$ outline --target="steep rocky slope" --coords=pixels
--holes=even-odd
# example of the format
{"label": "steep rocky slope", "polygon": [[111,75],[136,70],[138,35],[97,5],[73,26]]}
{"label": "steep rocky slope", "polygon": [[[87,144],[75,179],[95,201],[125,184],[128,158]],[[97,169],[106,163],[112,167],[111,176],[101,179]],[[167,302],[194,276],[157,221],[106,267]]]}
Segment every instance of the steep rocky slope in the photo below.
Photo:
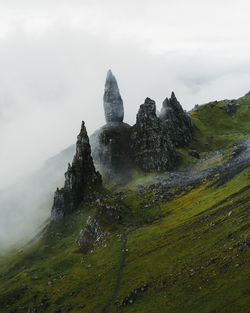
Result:
{"label": "steep rocky slope", "polygon": [[[228,110],[230,101],[213,102],[199,107],[190,116],[195,128],[193,138],[188,145],[177,149],[179,156],[178,169],[162,173],[155,172],[145,173],[135,167],[130,181],[122,185],[109,182],[93,187],[92,192],[86,191],[82,202],[78,208],[58,222],[49,224],[39,240],[0,259],[0,312],[124,312],[247,312],[249,306],[248,287],[249,267],[247,263],[249,256],[249,173],[250,155],[249,141],[250,101],[247,96],[236,100],[236,109],[232,112]],[[198,152],[200,159],[196,158],[190,151]]]}

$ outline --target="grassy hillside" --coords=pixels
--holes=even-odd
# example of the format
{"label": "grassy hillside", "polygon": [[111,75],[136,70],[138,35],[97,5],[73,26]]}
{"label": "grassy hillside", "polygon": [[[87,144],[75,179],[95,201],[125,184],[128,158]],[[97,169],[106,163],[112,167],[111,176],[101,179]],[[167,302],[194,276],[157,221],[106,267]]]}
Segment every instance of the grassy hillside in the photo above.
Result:
{"label": "grassy hillside", "polygon": [[[123,208],[122,221],[112,226],[107,224],[108,235],[100,242],[95,244],[87,254],[80,253],[75,242],[76,238],[89,216],[94,214],[95,208],[91,202],[85,201],[76,212],[58,224],[49,225],[42,238],[21,250],[12,252],[0,258],[0,312],[8,313],[15,312],[101,312],[174,312],[179,313],[247,312],[250,304],[249,299],[248,279],[250,272],[248,263],[250,239],[249,232],[249,182],[250,172],[249,159],[241,163],[234,163],[229,169],[222,167],[214,172],[194,180],[190,183],[175,186],[158,184],[154,174],[146,175],[135,173],[134,179],[127,186],[111,191],[104,189],[98,190],[100,198],[106,195]],[[240,98],[238,111],[230,116],[221,106],[224,102],[212,103],[202,106],[190,116],[197,127],[196,139],[188,148],[180,151],[185,160],[184,164],[193,165],[191,170],[221,165],[234,157],[232,145],[238,141],[249,136],[250,126],[250,98]],[[202,160],[195,160],[187,154],[190,148],[198,150],[202,157]],[[223,154],[212,154],[217,150],[224,150]]]}
{"label": "grassy hillside", "polygon": [[196,147],[201,151],[214,151],[227,148],[239,140],[249,135],[250,131],[249,120],[250,122],[250,97],[243,97],[235,101],[239,105],[235,113],[226,113],[225,105],[230,101],[228,100],[212,102],[201,106],[195,111],[191,115],[192,120],[199,130],[196,133],[196,141],[197,139]]}

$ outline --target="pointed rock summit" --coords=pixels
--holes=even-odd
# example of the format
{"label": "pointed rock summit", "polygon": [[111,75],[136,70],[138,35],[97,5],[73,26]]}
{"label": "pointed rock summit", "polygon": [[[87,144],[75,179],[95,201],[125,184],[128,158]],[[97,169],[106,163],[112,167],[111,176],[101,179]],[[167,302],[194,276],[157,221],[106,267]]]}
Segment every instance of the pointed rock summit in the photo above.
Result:
{"label": "pointed rock summit", "polygon": [[83,199],[86,189],[90,188],[95,185],[100,185],[102,181],[101,176],[95,169],[93,161],[91,155],[91,148],[89,143],[89,139],[87,133],[84,122],[82,122],[81,130],[77,138],[76,147],[76,152],[71,165],[69,163],[67,172],[65,174],[65,183],[63,188],[59,189],[55,192],[54,199],[54,203],[51,212],[51,220],[55,221],[59,220],[76,209]]}
{"label": "pointed rock summit", "polygon": [[137,115],[136,124],[132,127],[131,138],[131,151],[133,151],[133,155],[135,164],[140,167],[143,171],[147,172],[160,171],[165,171],[174,168],[177,160],[177,156],[171,141],[167,134],[164,134],[164,130],[161,124],[160,120],[156,115],[156,108],[155,101],[151,100],[150,98],[146,98],[145,102],[141,105]]}
{"label": "pointed rock summit", "polygon": [[103,100],[104,109],[106,122],[108,123],[115,122],[122,122],[124,117],[124,112],[123,103],[115,76],[113,75],[111,70],[109,70],[107,74],[105,86],[105,90]]}
{"label": "pointed rock summit", "polygon": [[183,109],[181,105],[172,91],[171,97],[164,100],[161,111],[160,115],[160,119],[162,123],[163,127],[165,131],[170,137],[176,147],[182,147],[186,145],[194,136],[194,126],[189,116]]}

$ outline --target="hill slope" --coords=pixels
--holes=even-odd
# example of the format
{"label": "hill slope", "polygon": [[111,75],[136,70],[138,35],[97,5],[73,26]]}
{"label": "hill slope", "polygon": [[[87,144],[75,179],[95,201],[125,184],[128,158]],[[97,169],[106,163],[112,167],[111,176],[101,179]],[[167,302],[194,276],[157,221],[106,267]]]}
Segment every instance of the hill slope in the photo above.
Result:
{"label": "hill slope", "polygon": [[[249,256],[249,177],[250,149],[249,145],[250,117],[250,98],[242,98],[236,101],[240,104],[233,113],[228,108],[227,101],[212,103],[200,107],[190,115],[197,128],[195,139],[187,149],[178,149],[181,156],[179,171],[160,174],[143,174],[138,171],[134,172],[134,178],[125,187],[116,181],[96,190],[98,200],[94,201],[87,197],[78,210],[57,224],[49,224],[41,239],[18,251],[14,251],[0,259],[0,312],[166,312],[246,312],[249,306],[248,285],[249,267],[247,263]],[[121,223],[106,224],[106,235],[94,244],[88,253],[83,254],[77,250],[76,239],[89,216],[94,214],[98,203],[107,203],[121,208]],[[189,154],[190,149],[199,153],[200,159],[196,159]]]}

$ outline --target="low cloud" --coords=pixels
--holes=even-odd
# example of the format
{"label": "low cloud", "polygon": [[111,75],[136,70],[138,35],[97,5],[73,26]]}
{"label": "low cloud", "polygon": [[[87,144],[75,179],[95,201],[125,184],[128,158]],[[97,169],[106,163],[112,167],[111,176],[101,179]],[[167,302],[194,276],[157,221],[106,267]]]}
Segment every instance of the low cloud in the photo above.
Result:
{"label": "low cloud", "polygon": [[[21,6],[19,1],[10,1],[0,4],[0,138],[1,149],[0,160],[1,167],[0,190],[9,187],[35,172],[48,158],[74,143],[81,124],[81,119],[85,121],[89,135],[104,123],[104,118],[102,102],[104,83],[107,71],[110,67],[117,78],[125,108],[125,121],[133,125],[140,104],[148,97],[156,100],[159,110],[163,100],[174,90],[183,107],[188,110],[195,105],[218,99],[240,97],[250,90],[249,32],[245,24],[249,21],[246,8],[241,16],[239,9],[249,6],[248,1],[241,0],[235,5],[233,1],[224,1],[224,6],[219,5],[217,15],[224,14],[211,25],[211,16],[214,12],[213,1],[202,9],[198,1],[193,0],[183,6],[180,1],[160,1],[156,4],[152,1],[129,1],[121,5],[112,0],[102,3],[95,1],[61,1],[58,7],[58,1],[23,1]],[[0,221],[4,220],[7,208],[0,202]],[[19,214],[24,214],[25,210],[20,207]],[[37,206],[34,200],[34,213]],[[13,210],[13,216],[19,213]],[[223,13],[226,7],[227,14]]]}

